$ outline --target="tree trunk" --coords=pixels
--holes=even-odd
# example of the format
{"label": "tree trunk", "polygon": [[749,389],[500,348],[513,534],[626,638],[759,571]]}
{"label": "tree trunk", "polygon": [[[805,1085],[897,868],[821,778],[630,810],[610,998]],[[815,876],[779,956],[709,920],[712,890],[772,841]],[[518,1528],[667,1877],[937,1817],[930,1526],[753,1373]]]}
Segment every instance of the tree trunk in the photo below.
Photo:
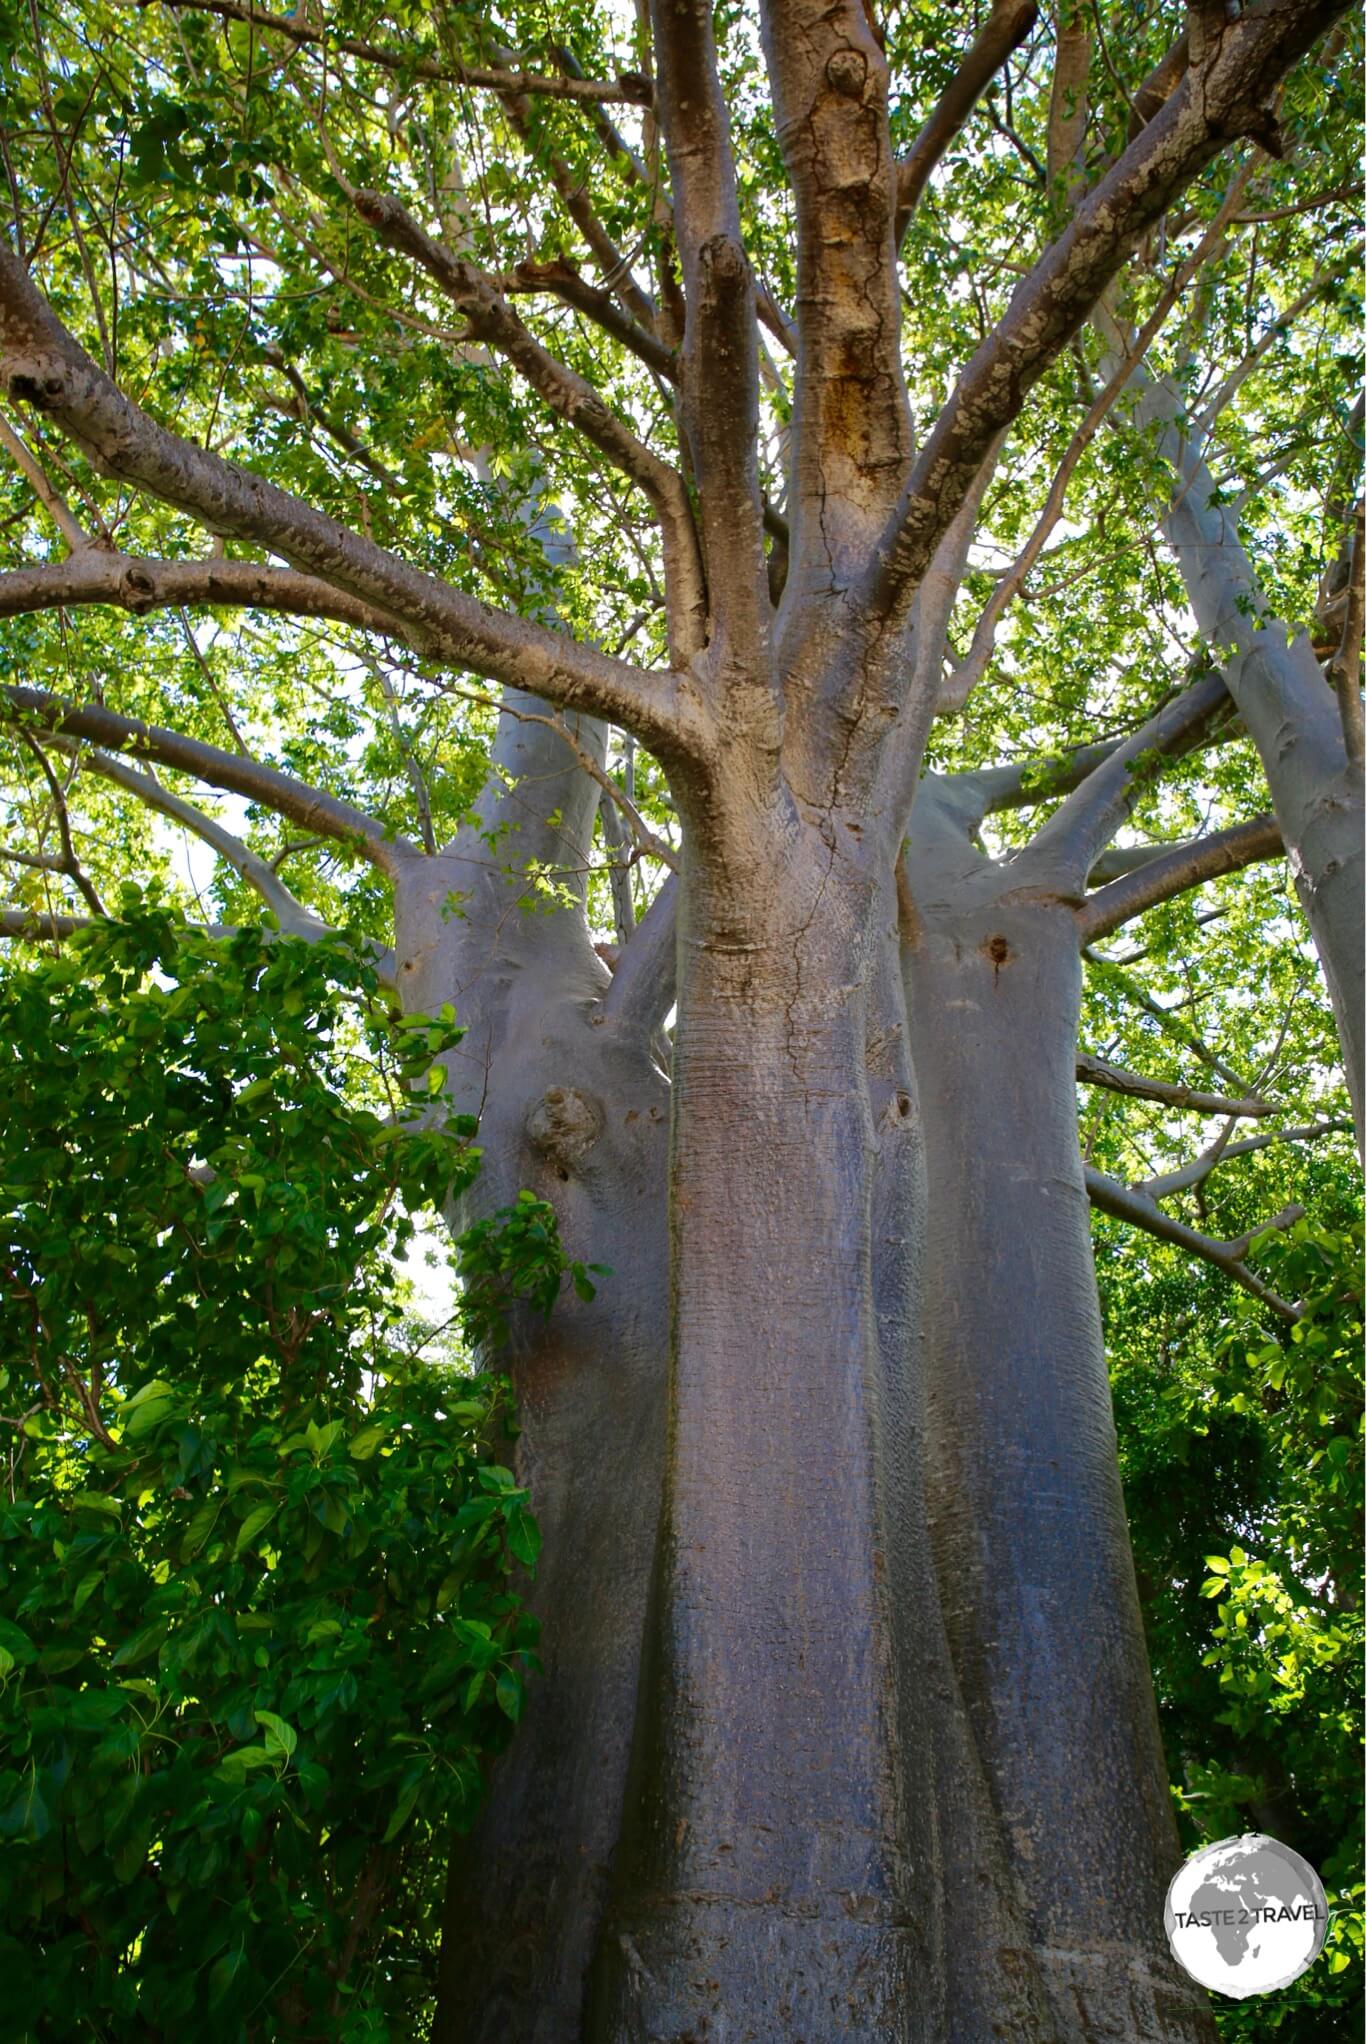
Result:
{"label": "tree trunk", "polygon": [[[620,1820],[663,1465],[667,1274],[665,1236],[668,1085],[650,1053],[648,1028],[626,1028],[602,1009],[608,974],[593,952],[580,902],[546,911],[520,870],[537,858],[580,895],[598,789],[554,732],[504,713],[496,758],[513,785],[492,779],[473,822],[441,857],[414,862],[397,892],[398,980],[408,1009],[430,1011],[451,1000],[468,1034],[447,1061],[456,1104],[480,1115],[481,1172],[455,1225],[510,1204],[523,1186],[553,1202],[568,1253],[611,1266],[590,1306],[564,1297],[548,1322],[528,1310],[514,1315],[510,1346],[489,1360],[513,1377],[521,1421],[513,1458],[545,1537],[529,1607],[541,1617],[543,1674],[531,1682],[518,1735],[492,1772],[488,1802],[472,1834],[454,1842],[434,2035],[439,2044],[569,2044],[581,2035],[584,1974],[602,1911]],[[537,715],[545,705],[515,696],[509,709]],[[601,745],[601,729],[582,724],[579,742]]]}
{"label": "tree trunk", "polygon": [[970,1722],[1062,2038],[1073,2041],[1210,2039],[1205,1999],[1173,1966],[1162,1932],[1164,1889],[1179,1859],[1121,1494],[1077,1130],[1074,1077],[1081,974],[1075,918],[1067,903],[1029,884],[1024,860],[994,869],[962,843],[955,858],[917,827],[911,869],[916,911],[905,956],[913,1050],[925,1124],[929,1186],[924,1307],[930,1518],[947,1630]]}
{"label": "tree trunk", "polygon": [[590,2035],[620,2043],[709,2037],[740,2044],[939,2038],[940,1927],[929,1765],[903,1738],[904,1665],[887,1566],[888,1447],[870,1274],[870,1192],[874,1138],[863,1059],[873,891],[854,857],[801,826],[759,829],[732,871],[687,869],[682,895],[672,1191],[673,1345],[667,1474],[653,1619],[623,1863],[603,1944]]}

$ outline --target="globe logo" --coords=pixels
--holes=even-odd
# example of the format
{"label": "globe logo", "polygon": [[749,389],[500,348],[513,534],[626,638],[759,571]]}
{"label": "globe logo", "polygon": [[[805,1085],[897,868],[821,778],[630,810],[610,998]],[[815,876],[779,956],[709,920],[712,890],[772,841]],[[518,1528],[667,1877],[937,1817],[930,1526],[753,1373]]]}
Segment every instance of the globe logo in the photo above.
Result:
{"label": "globe logo", "polygon": [[1306,1971],[1323,1949],[1328,1927],[1326,1896],[1316,1871],[1299,1854],[1264,1834],[1247,1834],[1203,1847],[1180,1868],[1169,1886],[1164,1921],[1173,1954],[1186,1971],[1204,1987],[1238,2000],[1286,1987]]}

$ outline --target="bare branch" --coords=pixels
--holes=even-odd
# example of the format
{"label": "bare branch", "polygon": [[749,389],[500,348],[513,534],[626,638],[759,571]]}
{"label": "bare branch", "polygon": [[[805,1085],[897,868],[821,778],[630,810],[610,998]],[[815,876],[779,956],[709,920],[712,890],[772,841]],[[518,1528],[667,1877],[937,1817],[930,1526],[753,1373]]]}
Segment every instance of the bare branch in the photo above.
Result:
{"label": "bare branch", "polygon": [[520,95],[534,95],[596,104],[632,104],[649,106],[652,96],[649,81],[636,72],[623,72],[611,81],[532,73],[497,66],[465,66],[413,57],[401,49],[389,50],[360,39],[340,36],[326,26],[313,26],[298,11],[285,18],[244,4],[244,0],[157,0],[167,10],[200,12],[281,36],[299,46],[322,46],[407,76]]}
{"label": "bare branch", "polygon": [[1300,1319],[1299,1309],[1277,1295],[1241,1261],[1251,1237],[1231,1243],[1219,1242],[1166,1215],[1147,1194],[1125,1186],[1088,1166],[1084,1172],[1089,1197],[1093,1206],[1180,1248],[1221,1270],[1226,1276],[1289,1323]]}
{"label": "bare branch", "polygon": [[1076,1065],[1077,1079],[1082,1084],[1093,1085],[1130,1097],[1151,1100],[1196,1113],[1259,1118],[1274,1111],[1272,1104],[1253,1095],[1240,1098],[1201,1091],[1173,1082],[1160,1081],[1136,1074],[1089,1054],[1078,1053]]}
{"label": "bare branch", "polygon": [[909,221],[929,178],[996,74],[1033,29],[1039,11],[1035,0],[996,0],[987,20],[905,156],[899,160],[895,236],[898,248],[903,240]]}
{"label": "bare branch", "polygon": [[1042,511],[1023,549],[997,584],[978,619],[969,650],[940,696],[940,712],[960,710],[986,672],[995,648],[997,628],[1005,611],[1018,595],[1063,512],[1067,488],[1075,469],[1179,298],[1223,236],[1254,168],[1250,162],[1234,177],[1220,209],[1192,253],[1176,270],[1131,346],[1126,349],[1076,431],[1058,466]]}
{"label": "bare branch", "polygon": [[104,914],[103,905],[93,884],[83,871],[75,850],[64,790],[43,748],[29,731],[20,731],[22,742],[37,760],[48,788],[63,853],[56,869],[73,882],[95,914]]}
{"label": "bare branch", "polygon": [[81,552],[92,545],[91,539],[75,517],[65,499],[47,475],[24,441],[4,417],[0,414],[0,444],[15,462],[72,552]]}
{"label": "bare branch", "polygon": [[97,926],[100,918],[71,916],[66,914],[15,908],[0,909],[0,938],[32,942],[56,942]]}
{"label": "bare branch", "polygon": [[125,398],[62,327],[9,250],[0,245],[0,371],[11,395],[51,415],[100,469],[188,513],[212,531],[267,547],[282,558],[401,619],[404,634],[420,648],[439,642],[446,657],[492,679],[529,689],[564,707],[589,710],[631,728],[662,758],[687,754],[698,736],[691,703],[672,680],[609,659],[596,649],[525,619],[494,610],[407,563],[245,468],[238,467],[164,428]]}
{"label": "bare branch", "polygon": [[591,284],[574,265],[561,257],[551,261],[523,261],[504,283],[503,290],[514,294],[550,292],[595,323],[664,379],[674,383],[679,375],[676,352],[617,306],[611,293]]}
{"label": "bare branch", "polygon": [[1186,843],[1174,845],[1133,872],[1103,886],[1089,897],[1077,916],[1082,943],[1094,942],[1167,899],[1260,860],[1282,856],[1284,848],[1280,828],[1273,816],[1266,815]]}
{"label": "bare branch", "polygon": [[1097,187],[1083,198],[1068,228],[1021,283],[1004,317],[968,365],[916,463],[866,581],[864,600],[869,614],[895,627],[904,613],[945,529],[958,509],[996,434],[1017,415],[1029,390],[1061,352],[1146,231],[1234,135],[1264,131],[1268,97],[1290,66],[1345,9],[1344,0],[1260,0],[1229,24],[1207,62],[1187,76]]}
{"label": "bare branch", "polygon": [[636,919],[631,884],[631,855],[627,830],[617,802],[602,789],[599,801],[599,817],[604,840],[610,854],[607,866],[608,878],[612,901],[614,926],[618,951],[629,942],[636,926]]}
{"label": "bare branch", "polygon": [[1346,263],[1319,267],[1309,285],[1268,326],[1254,346],[1204,401],[1189,430],[1192,442],[1198,444],[1207,437],[1216,419],[1275,344],[1293,325],[1295,320],[1322,295],[1326,286],[1346,268]]}
{"label": "bare branch", "polygon": [[682,477],[641,442],[583,378],[549,354],[506,303],[492,278],[430,237],[395,197],[370,190],[353,194],[357,211],[384,243],[409,257],[427,271],[465,315],[470,335],[505,357],[558,417],[581,433],[642,490],[656,513],[662,530],[673,656],[682,665],[706,642],[706,593],[691,506]]}
{"label": "bare branch", "polygon": [[108,604],[140,616],[160,608],[182,609],[202,605],[263,610],[304,617],[324,618],[374,634],[412,643],[402,622],[385,611],[350,596],[325,581],[290,570],[215,556],[201,560],[178,561],[151,559],[93,547],[64,560],[0,573],[0,618],[49,609]]}
{"label": "bare branch", "polygon": [[[1204,1182],[1218,1166],[1229,1159],[1281,1142],[1314,1142],[1329,1134],[1353,1131],[1351,1119],[1337,1118],[1320,1120],[1306,1125],[1258,1132],[1255,1136],[1213,1145],[1192,1163],[1171,1172],[1147,1180],[1137,1189],[1153,1199],[1158,1200]],[[1299,1218],[1303,1210],[1295,1209],[1295,1217]]]}
{"label": "bare branch", "polygon": [[1063,859],[1081,880],[1091,869],[1100,850],[1125,820],[1146,777],[1137,770],[1149,760],[1170,758],[1196,745],[1228,702],[1223,676],[1216,673],[1207,675],[1167,703],[1131,737],[1116,749],[1066,798],[1033,839],[1033,847]]}
{"label": "bare branch", "polygon": [[26,730],[91,741],[108,750],[143,757],[269,807],[317,834],[349,845],[391,877],[406,860],[421,855],[404,839],[386,833],[382,825],[351,805],[257,761],[111,711],[100,704],[74,705],[44,691],[14,686],[0,686],[0,716]]}
{"label": "bare branch", "polygon": [[251,850],[242,840],[199,807],[164,787],[159,781],[98,748],[81,749],[81,764],[135,796],[140,802],[192,832],[208,845],[250,885],[276,918],[284,934],[314,937],[322,933],[327,926],[298,900],[267,861]]}

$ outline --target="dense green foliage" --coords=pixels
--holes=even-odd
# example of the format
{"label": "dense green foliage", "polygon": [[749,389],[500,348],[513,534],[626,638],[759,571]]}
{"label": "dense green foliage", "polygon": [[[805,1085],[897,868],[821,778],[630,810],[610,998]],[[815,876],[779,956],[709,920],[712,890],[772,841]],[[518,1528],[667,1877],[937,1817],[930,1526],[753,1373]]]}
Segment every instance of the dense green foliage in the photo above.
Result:
{"label": "dense green foliage", "polygon": [[[518,1719],[536,1636],[512,1580],[540,1543],[525,1497],[495,1453],[511,1419],[504,1387],[433,1360],[427,1330],[403,1312],[395,1256],[412,1240],[413,1215],[440,1204],[477,1169],[468,1126],[442,1107],[437,1053],[459,1037],[450,1020],[390,1022],[365,959],[343,941],[312,947],[250,930],[212,941],[130,894],[124,917],[69,953],[0,979],[4,1122],[0,1571],[0,2038],[411,2037],[430,1989],[428,1920],[450,1827],[468,1824],[480,1800],[483,1768]],[[564,1270],[549,1211],[529,1201],[481,1226],[470,1243],[470,1290],[484,1332],[514,1293],[550,1305]]]}
{"label": "dense green foliage", "polygon": [[1265,1241],[1258,1262],[1304,1308],[1302,1320],[1288,1328],[1217,1278],[1202,1284],[1176,1256],[1158,1250],[1138,1276],[1114,1243],[1102,1259],[1125,1485],[1164,1732],[1183,1831],[1191,1848],[1246,1831],[1263,1830],[1293,1846],[1321,1871],[1334,1917],[1321,1961],[1289,1990],[1244,2004],[1219,2003],[1221,2034],[1241,2041],[1271,2037],[1298,2044],[1359,2036],[1362,2016],[1362,1325],[1361,1236],[1350,1179],[1344,1173],[1322,1203],[1342,1221],[1337,1230],[1305,1220]]}

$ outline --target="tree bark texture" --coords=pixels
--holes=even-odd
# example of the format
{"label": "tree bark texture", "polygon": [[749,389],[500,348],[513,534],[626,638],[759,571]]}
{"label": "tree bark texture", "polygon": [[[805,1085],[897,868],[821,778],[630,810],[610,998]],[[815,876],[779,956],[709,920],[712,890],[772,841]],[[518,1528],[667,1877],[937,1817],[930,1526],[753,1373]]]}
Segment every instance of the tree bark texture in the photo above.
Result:
{"label": "tree bark texture", "polygon": [[[542,1621],[542,1675],[531,1682],[517,1738],[493,1771],[489,1801],[474,1831],[452,1850],[436,2037],[553,2043],[579,2035],[583,1975],[599,1919],[620,1820],[665,1445],[662,1425],[667,1344],[667,1083],[651,1055],[649,1027],[621,1024],[602,1010],[609,975],[592,948],[580,896],[599,790],[555,731],[522,718],[546,714],[544,703],[514,695],[501,721],[496,761],[512,783],[492,777],[473,821],[440,857],[412,862],[397,886],[398,984],[409,1009],[429,1012],[452,1000],[467,1034],[447,1060],[455,1104],[480,1116],[481,1170],[457,1225],[511,1204],[524,1186],[555,1204],[567,1253],[611,1267],[591,1305],[562,1300],[548,1323],[526,1308],[513,1317],[511,1346],[492,1360],[514,1380],[521,1425],[511,1458],[518,1480],[529,1486],[545,1542],[529,1602]],[[523,868],[540,859],[577,900],[549,910],[528,889]],[[602,727],[578,724],[578,742],[601,751]]]}
{"label": "tree bark texture", "polygon": [[1081,973],[1075,906],[1024,858],[996,866],[936,822],[930,801],[914,815],[909,870],[914,909],[905,950],[907,994],[928,1161],[926,1268],[922,1297],[927,1408],[929,1513],[945,1620],[966,1709],[1061,2038],[1205,2039],[1212,2035],[1203,1997],[1172,1963],[1161,1926],[1164,1891],[1179,1858],[1120,1485],[1077,1127],[1075,1077]]}

